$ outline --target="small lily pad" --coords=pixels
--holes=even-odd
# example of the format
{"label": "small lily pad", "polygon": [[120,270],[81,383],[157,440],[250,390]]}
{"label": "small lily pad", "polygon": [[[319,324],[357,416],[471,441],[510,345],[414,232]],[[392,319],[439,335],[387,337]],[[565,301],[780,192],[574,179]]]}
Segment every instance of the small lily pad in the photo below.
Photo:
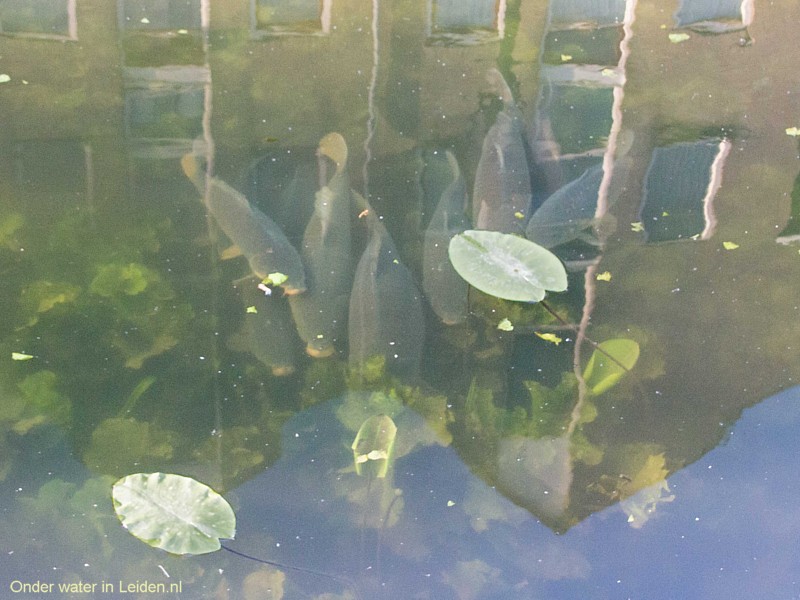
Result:
{"label": "small lily pad", "polygon": [[451,238],[448,251],[450,260],[458,274],[472,286],[490,295],[503,299],[527,302],[537,302],[544,299],[546,290],[558,292],[567,290],[567,275],[563,264],[553,253],[538,244],[514,235],[482,230],[468,230]]}
{"label": "small lily pad", "polygon": [[513,331],[514,327],[511,321],[507,318],[503,318],[497,325],[497,329],[503,331]]}
{"label": "small lily pad", "polygon": [[202,554],[216,551],[221,547],[220,538],[232,539],[235,534],[235,516],[231,507],[225,499],[209,487],[191,478],[173,474],[157,473],[138,473],[124,477],[113,484],[112,495],[115,511],[123,526],[133,535],[149,545],[174,554]]}
{"label": "small lily pad", "polygon": [[638,343],[633,340],[621,338],[604,341],[599,344],[599,348],[594,351],[588,362],[583,374],[584,381],[592,394],[599,395],[614,386],[628,371],[634,367],[639,358],[640,348]]}

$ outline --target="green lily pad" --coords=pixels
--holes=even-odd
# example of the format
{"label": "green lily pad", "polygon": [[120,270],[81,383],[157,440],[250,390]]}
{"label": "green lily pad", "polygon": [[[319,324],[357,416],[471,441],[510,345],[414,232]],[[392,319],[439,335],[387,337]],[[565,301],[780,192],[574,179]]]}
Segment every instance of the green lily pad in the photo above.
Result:
{"label": "green lily pad", "polygon": [[232,539],[235,534],[235,516],[231,507],[225,499],[207,486],[193,479],[173,474],[157,473],[140,473],[123,477],[112,486],[112,496],[115,510],[122,524],[131,534],[148,544],[174,554],[201,554],[217,551],[221,546],[219,538]]}
{"label": "green lily pad", "polygon": [[527,302],[537,302],[544,299],[546,291],[563,291],[567,289],[567,273],[561,261],[551,252],[538,244],[517,236],[490,231],[468,230],[452,238],[449,245],[449,256],[455,270],[472,286],[490,295],[503,299]]}
{"label": "green lily pad", "polygon": [[638,343],[630,339],[620,338],[605,341],[599,344],[600,349],[593,352],[583,374],[584,381],[592,394],[597,395],[601,394],[614,386],[627,371],[633,368],[638,360],[640,349]]}

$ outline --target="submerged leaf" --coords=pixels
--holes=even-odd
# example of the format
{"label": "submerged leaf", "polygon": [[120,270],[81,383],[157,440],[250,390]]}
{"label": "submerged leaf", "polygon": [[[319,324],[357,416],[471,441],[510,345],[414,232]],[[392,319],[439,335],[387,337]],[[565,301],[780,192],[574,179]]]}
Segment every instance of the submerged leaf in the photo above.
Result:
{"label": "submerged leaf", "polygon": [[598,395],[613,387],[627,371],[633,368],[638,360],[640,348],[638,342],[628,339],[620,338],[602,342],[592,355],[583,373],[584,380],[591,393]]}
{"label": "submerged leaf", "polygon": [[472,286],[490,295],[503,299],[528,302],[538,302],[545,298],[545,291],[563,291],[567,289],[567,277],[565,268],[559,259],[547,249],[521,237],[492,231],[468,230],[452,238],[449,247],[449,257],[457,273]]}
{"label": "submerged leaf", "polygon": [[365,475],[364,468],[366,463],[370,463],[370,473],[374,473],[376,477],[382,478],[386,476],[397,433],[397,428],[393,420],[388,415],[376,415],[367,419],[361,426],[352,444],[355,467],[357,475]]}
{"label": "submerged leaf", "polygon": [[202,554],[220,549],[220,538],[232,539],[235,534],[235,516],[233,510],[226,500],[209,487],[193,479],[173,474],[157,473],[139,473],[124,477],[113,484],[112,495],[115,511],[123,526],[133,535],[149,545],[176,554]]}

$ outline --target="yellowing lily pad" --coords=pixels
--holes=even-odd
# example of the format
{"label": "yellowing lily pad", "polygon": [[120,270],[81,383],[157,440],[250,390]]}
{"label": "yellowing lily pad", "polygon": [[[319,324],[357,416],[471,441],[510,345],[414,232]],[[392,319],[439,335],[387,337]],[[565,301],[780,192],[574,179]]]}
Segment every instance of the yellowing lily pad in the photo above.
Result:
{"label": "yellowing lily pad", "polygon": [[556,346],[560,344],[563,340],[563,339],[556,335],[552,333],[545,333],[535,332],[535,335],[544,340],[552,343],[556,345]]}

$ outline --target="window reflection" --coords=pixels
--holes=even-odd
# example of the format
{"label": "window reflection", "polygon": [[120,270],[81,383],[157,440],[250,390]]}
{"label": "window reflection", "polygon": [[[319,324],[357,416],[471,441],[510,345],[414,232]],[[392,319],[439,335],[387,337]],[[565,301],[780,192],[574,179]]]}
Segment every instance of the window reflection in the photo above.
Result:
{"label": "window reflection", "polygon": [[700,31],[711,33],[720,33],[742,29],[750,25],[753,15],[753,0],[682,0],[679,9],[675,15],[675,19],[677,27],[687,27]]}
{"label": "window reflection", "polygon": [[430,43],[439,44],[468,45],[502,38],[504,34],[505,10],[506,2],[502,0],[429,0],[429,12],[428,37]]}
{"label": "window reflection", "polygon": [[0,31],[4,34],[26,37],[34,37],[60,39],[77,39],[77,30],[75,6],[75,0],[5,0],[0,3]]}
{"label": "window reflection", "polygon": [[716,223],[713,202],[721,183],[722,167],[730,147],[730,142],[726,140],[702,140],[677,143],[655,149],[646,175],[643,201],[640,219],[644,226],[647,242],[658,242],[688,239],[708,239],[712,235]]}
{"label": "window reflection", "polygon": [[253,35],[257,37],[265,35],[308,34],[327,34],[330,30],[330,17],[332,0],[251,0],[251,15]]}
{"label": "window reflection", "polygon": [[124,30],[164,30],[197,29],[201,28],[201,0],[120,0],[120,28]]}

